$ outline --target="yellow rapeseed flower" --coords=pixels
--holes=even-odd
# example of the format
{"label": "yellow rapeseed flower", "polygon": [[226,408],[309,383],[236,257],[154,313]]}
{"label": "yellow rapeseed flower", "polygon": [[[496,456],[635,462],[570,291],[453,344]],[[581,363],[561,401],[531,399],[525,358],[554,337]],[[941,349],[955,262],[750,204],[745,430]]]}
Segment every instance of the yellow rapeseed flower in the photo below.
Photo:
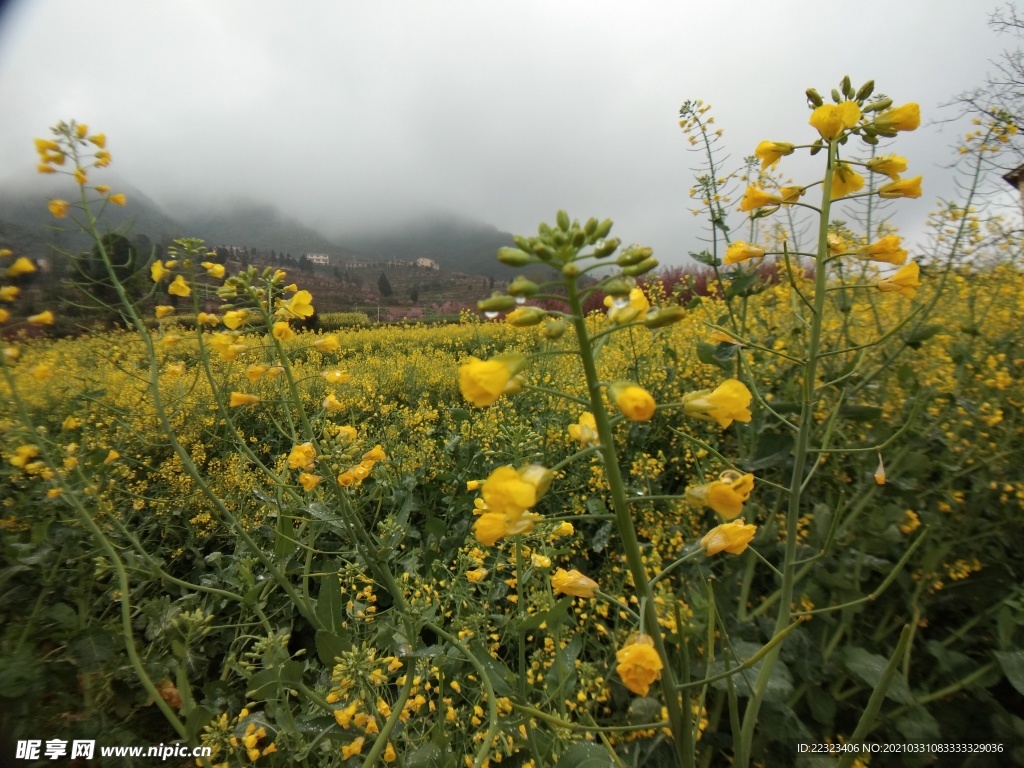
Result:
{"label": "yellow rapeseed flower", "polygon": [[616,653],[617,664],[616,670],[626,687],[632,692],[641,696],[647,696],[652,683],[660,679],[663,663],[653,646],[653,640],[650,636],[643,634],[636,634],[630,638],[625,646]]}
{"label": "yellow rapeseed flower", "polygon": [[641,288],[635,286],[630,292],[627,305],[619,307],[615,305],[615,298],[609,295],[605,297],[604,304],[608,309],[608,316],[612,323],[625,324],[648,312],[650,308],[649,301]]}
{"label": "yellow rapeseed flower", "polygon": [[7,322],[10,317],[10,313],[7,309],[0,308],[0,324]]}
{"label": "yellow rapeseed flower", "polygon": [[316,455],[315,449],[310,441],[302,444],[294,446],[288,457],[288,464],[290,469],[313,469]]}
{"label": "yellow rapeseed flower", "polygon": [[181,297],[187,297],[191,294],[191,290],[182,275],[177,275],[168,288],[168,293]]}
{"label": "yellow rapeseed flower", "polygon": [[17,259],[14,263],[5,270],[5,275],[9,277],[17,277],[22,275],[34,273],[37,269],[33,261],[26,257],[22,256]]}
{"label": "yellow rapeseed flower", "polygon": [[66,201],[58,199],[54,199],[49,202],[48,207],[51,214],[57,218],[62,218],[66,216],[69,208],[69,203]]}
{"label": "yellow rapeseed flower", "polygon": [[585,412],[580,415],[578,422],[569,425],[568,430],[569,436],[574,440],[578,442],[584,447],[596,446],[599,442],[599,437],[595,418],[591,412]]}
{"label": "yellow rapeseed flower", "polygon": [[37,446],[33,445],[22,445],[17,448],[13,456],[9,456],[9,463],[18,468],[23,468],[33,459],[39,455],[39,450]]}
{"label": "yellow rapeseed flower", "polygon": [[746,190],[740,203],[739,210],[743,212],[749,212],[762,207],[779,205],[783,202],[783,198],[777,195],[774,195],[761,188],[753,186],[749,186]]}
{"label": "yellow rapeseed flower", "polygon": [[909,253],[901,247],[901,238],[896,235],[888,235],[856,252],[858,256],[869,260],[897,265],[904,264]]}
{"label": "yellow rapeseed flower", "polygon": [[73,174],[76,181],[79,185],[83,186],[88,183],[87,173],[80,167],[76,168]]}
{"label": "yellow rapeseed flower", "polygon": [[867,169],[872,172],[886,175],[894,181],[899,180],[899,174],[906,170],[908,165],[907,158],[894,154],[876,156],[868,160],[866,164]]}
{"label": "yellow rapeseed flower", "polygon": [[849,164],[843,163],[839,163],[833,171],[831,193],[831,200],[835,200],[847,196],[856,192],[863,188],[865,182],[863,176],[856,172]]}
{"label": "yellow rapeseed flower", "polygon": [[103,184],[94,186],[95,191],[96,191],[102,195],[107,195],[111,188],[107,185],[101,185]]}
{"label": "yellow rapeseed flower", "polygon": [[52,311],[47,310],[45,311],[28,317],[27,321],[32,324],[37,325],[54,325],[55,317]]}
{"label": "yellow rapeseed flower", "polygon": [[224,313],[223,322],[226,327],[232,330],[236,330],[247,321],[249,314],[247,310],[244,309],[240,310],[230,310]]}
{"label": "yellow rapeseed flower", "polygon": [[78,139],[85,138],[88,133],[88,125],[83,123],[76,125],[75,133]]}
{"label": "yellow rapeseed flower", "polygon": [[886,481],[886,474],[882,457],[880,453],[878,453],[879,462],[873,477],[875,480],[877,485],[884,485]]}
{"label": "yellow rapeseed flower", "polygon": [[[52,377],[53,373],[49,364],[41,363],[30,369],[29,373],[35,380],[41,383],[46,381]],[[4,311],[0,309],[0,323],[3,320],[2,316]]]}
{"label": "yellow rapeseed flower", "polygon": [[157,260],[151,267],[151,277],[154,282],[158,282],[171,274],[170,271],[165,268],[162,260]]}
{"label": "yellow rapeseed flower", "polygon": [[619,409],[627,419],[634,421],[649,421],[653,416],[656,409],[656,403],[652,395],[645,389],[629,382],[619,382],[611,386],[610,393]]}
{"label": "yellow rapeseed flower", "polygon": [[727,470],[720,475],[719,479],[707,484],[686,488],[686,498],[693,503],[708,506],[729,522],[742,513],[744,504],[749,498],[754,486],[754,475],[749,473],[745,474],[732,470]]}
{"label": "yellow rapeseed flower", "polygon": [[244,374],[251,383],[254,383],[263,377],[268,372],[268,366],[261,364],[251,364],[245,370]]}
{"label": "yellow rapeseed flower", "polygon": [[756,534],[757,526],[750,524],[745,524],[740,520],[736,520],[717,526],[710,531],[700,540],[700,544],[705,550],[707,556],[712,556],[720,552],[725,552],[738,555],[744,552]]}
{"label": "yellow rapeseed flower", "polygon": [[878,129],[885,132],[900,131],[912,131],[918,128],[920,124],[920,111],[918,103],[909,103],[898,107],[894,108],[880,114],[876,117],[874,124]]}
{"label": "yellow rapeseed flower", "polygon": [[272,328],[272,336],[282,342],[288,341],[294,338],[296,334],[294,332],[286,321],[277,321]]}
{"label": "yellow rapeseed flower", "polygon": [[466,578],[471,583],[478,583],[483,581],[489,574],[489,570],[482,567],[480,567],[466,572]]}
{"label": "yellow rapeseed flower", "polygon": [[331,369],[323,372],[322,376],[329,384],[342,384],[350,380],[350,375],[346,372],[339,369]]}
{"label": "yellow rapeseed flower", "polygon": [[299,482],[305,491],[308,492],[314,488],[321,482],[322,478],[307,472],[302,472],[299,476]]}
{"label": "yellow rapeseed flower", "polygon": [[126,198],[125,194],[121,193],[111,195],[107,198],[110,203],[123,207],[126,205]]}
{"label": "yellow rapeseed flower", "polygon": [[551,575],[551,584],[555,592],[585,598],[592,598],[599,587],[598,583],[575,569],[567,571],[558,567]]}
{"label": "yellow rapeseed flower", "polygon": [[341,410],[345,407],[332,392],[326,397],[322,403],[323,408],[328,411],[336,411]]}
{"label": "yellow rapeseed flower", "polygon": [[260,403],[260,398],[254,395],[236,392],[231,392],[229,406],[232,407],[236,407]]}
{"label": "yellow rapeseed flower", "polygon": [[795,148],[793,144],[785,142],[775,142],[766,140],[759,143],[755,150],[755,155],[761,162],[761,169],[762,171],[769,167],[774,166],[783,156],[787,156],[793,153]]}
{"label": "yellow rapeseed flower", "polygon": [[312,296],[309,291],[302,290],[297,292],[290,299],[280,302],[280,307],[284,314],[278,313],[282,316],[292,316],[304,319],[311,316],[314,312],[312,304]]}
{"label": "yellow rapeseed flower", "polygon": [[918,176],[913,178],[896,180],[883,185],[878,188],[878,194],[884,198],[919,198],[922,194],[921,184],[923,176]]}
{"label": "yellow rapeseed flower", "polygon": [[763,258],[765,254],[765,250],[763,247],[743,241],[734,241],[728,247],[723,262],[724,265],[730,265],[757,258]]}
{"label": "yellow rapeseed flower", "polygon": [[197,324],[215,326],[220,323],[220,318],[215,314],[211,314],[204,312],[200,312],[197,316]]}
{"label": "yellow rapeseed flower", "polygon": [[340,345],[336,337],[332,335],[328,335],[318,339],[313,342],[313,346],[321,352],[335,352],[339,349]]}
{"label": "yellow rapeseed flower", "polygon": [[846,101],[839,104],[826,104],[814,109],[808,123],[817,130],[823,139],[827,141],[832,141],[840,137],[844,131],[855,126],[861,118],[861,108],[855,101]]}
{"label": "yellow rapeseed flower", "polygon": [[494,403],[504,392],[508,391],[512,378],[524,361],[521,355],[502,355],[483,361],[471,356],[458,370],[460,390],[466,400],[476,407],[485,407]]}
{"label": "yellow rapeseed flower", "polygon": [[704,420],[717,422],[721,428],[726,428],[734,421],[749,422],[752,416],[749,406],[753,396],[743,383],[734,379],[728,379],[713,391],[704,390],[683,395],[684,410],[686,414]]}
{"label": "yellow rapeseed flower", "polygon": [[61,148],[59,144],[52,140],[37,138],[34,140],[35,148],[40,155],[44,155],[50,152],[60,152]]}
{"label": "yellow rapeseed flower", "polygon": [[113,463],[120,458],[120,454],[116,450],[110,449],[108,454],[103,463],[105,465],[109,465]]}
{"label": "yellow rapeseed flower", "polygon": [[201,266],[206,270],[208,275],[214,278],[219,279],[223,278],[225,274],[225,267],[221,264],[210,262],[202,262]]}
{"label": "yellow rapeseed flower", "polygon": [[921,286],[919,279],[919,267],[917,263],[912,261],[903,266],[892,275],[882,279],[877,284],[877,288],[884,292],[897,292],[908,298],[913,298],[916,294],[916,289]]}
{"label": "yellow rapeseed flower", "polygon": [[159,305],[155,307],[155,315],[158,319],[162,319],[174,313],[174,307],[169,305]]}
{"label": "yellow rapeseed flower", "polygon": [[101,149],[105,149],[106,145],[106,135],[102,133],[98,133],[93,135],[88,136],[88,140],[96,146]]}

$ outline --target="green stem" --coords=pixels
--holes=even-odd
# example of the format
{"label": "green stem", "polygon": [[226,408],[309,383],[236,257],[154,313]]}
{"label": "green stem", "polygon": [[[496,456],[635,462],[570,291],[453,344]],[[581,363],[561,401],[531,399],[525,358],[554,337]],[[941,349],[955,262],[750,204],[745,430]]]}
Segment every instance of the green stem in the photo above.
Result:
{"label": "green stem", "polygon": [[664,666],[662,672],[666,703],[679,767],[694,768],[694,752],[691,734],[684,726],[679,695],[676,689],[675,675],[658,621],[653,591],[650,586],[647,573],[625,491],[625,486],[614,445],[614,439],[594,355],[583,314],[581,302],[575,281],[567,280],[567,291],[586,379],[591,409],[596,423],[616,520],[616,525],[644,614],[645,623]]}
{"label": "green stem", "polygon": [[[828,159],[822,186],[822,202],[819,223],[814,295],[807,350],[807,359],[803,375],[801,413],[793,455],[793,466],[786,522],[786,533],[782,583],[779,592],[779,604],[774,633],[779,634],[789,625],[791,604],[796,578],[796,553],[805,468],[814,421],[814,412],[816,401],[815,379],[819,358],[826,296],[827,276],[824,262],[827,257],[827,245],[833,169],[837,160],[837,142],[831,141],[828,147]],[[741,732],[737,744],[735,764],[741,768],[748,766],[751,759],[751,747],[760,707],[781,648],[777,645],[766,657],[757,679],[743,717]]]}

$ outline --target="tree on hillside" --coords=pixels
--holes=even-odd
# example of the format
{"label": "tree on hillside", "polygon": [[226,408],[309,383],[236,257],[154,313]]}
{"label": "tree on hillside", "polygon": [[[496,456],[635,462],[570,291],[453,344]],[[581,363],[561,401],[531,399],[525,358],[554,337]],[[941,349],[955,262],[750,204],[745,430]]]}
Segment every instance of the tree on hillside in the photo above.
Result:
{"label": "tree on hillside", "polygon": [[[994,62],[995,71],[988,76],[984,84],[957,97],[956,103],[962,106],[964,112],[986,120],[991,119],[1004,120],[1008,115],[1018,127],[1024,127],[1024,50],[1019,46],[1024,37],[1024,18],[1013,3],[1007,3],[1004,7],[993,12],[989,19],[989,26],[1000,34],[1010,34],[1016,38],[1018,45],[1012,50],[1004,50]],[[1020,165],[1024,160],[1024,136],[1018,132],[1014,150],[999,164],[1008,170]]]}
{"label": "tree on hillside", "polygon": [[394,291],[386,275],[382,272],[377,282],[379,292],[381,296],[386,297],[392,296]]}

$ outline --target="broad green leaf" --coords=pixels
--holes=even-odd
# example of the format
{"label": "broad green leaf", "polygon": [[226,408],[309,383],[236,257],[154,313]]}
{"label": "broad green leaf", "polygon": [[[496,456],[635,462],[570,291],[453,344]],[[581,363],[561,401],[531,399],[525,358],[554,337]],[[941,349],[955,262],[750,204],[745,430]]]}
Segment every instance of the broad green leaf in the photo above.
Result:
{"label": "broad green leaf", "polygon": [[596,743],[580,742],[569,747],[562,755],[555,768],[606,768],[616,765],[605,747]]}

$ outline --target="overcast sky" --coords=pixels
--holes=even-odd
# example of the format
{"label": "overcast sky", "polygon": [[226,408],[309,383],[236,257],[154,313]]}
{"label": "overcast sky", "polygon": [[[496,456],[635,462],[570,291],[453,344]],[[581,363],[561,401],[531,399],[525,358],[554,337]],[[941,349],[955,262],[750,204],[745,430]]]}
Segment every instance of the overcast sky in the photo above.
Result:
{"label": "overcast sky", "polygon": [[[735,165],[764,138],[806,143],[814,139],[803,90],[812,85],[825,94],[848,72],[857,86],[869,77],[898,103],[918,101],[925,122],[954,116],[940,105],[983,81],[999,51],[1016,44],[987,27],[996,3],[983,0],[802,0],[689,2],[498,0],[304,0],[300,2],[236,0],[13,0],[0,15],[0,178],[32,173],[36,160],[31,140],[60,119],[76,119],[106,133],[114,161],[110,169],[164,205],[191,199],[200,204],[236,196],[265,200],[331,235],[429,210],[456,212],[509,231],[529,233],[563,207],[575,218],[612,217],[623,241],[649,243],[665,263],[700,249],[698,224],[688,210],[694,158],[677,123],[682,101],[701,98],[710,103]],[[954,194],[946,166],[962,126],[931,125],[900,137],[892,149],[910,157],[912,174],[924,174],[924,198],[899,203],[898,223],[917,229],[938,198]]]}

